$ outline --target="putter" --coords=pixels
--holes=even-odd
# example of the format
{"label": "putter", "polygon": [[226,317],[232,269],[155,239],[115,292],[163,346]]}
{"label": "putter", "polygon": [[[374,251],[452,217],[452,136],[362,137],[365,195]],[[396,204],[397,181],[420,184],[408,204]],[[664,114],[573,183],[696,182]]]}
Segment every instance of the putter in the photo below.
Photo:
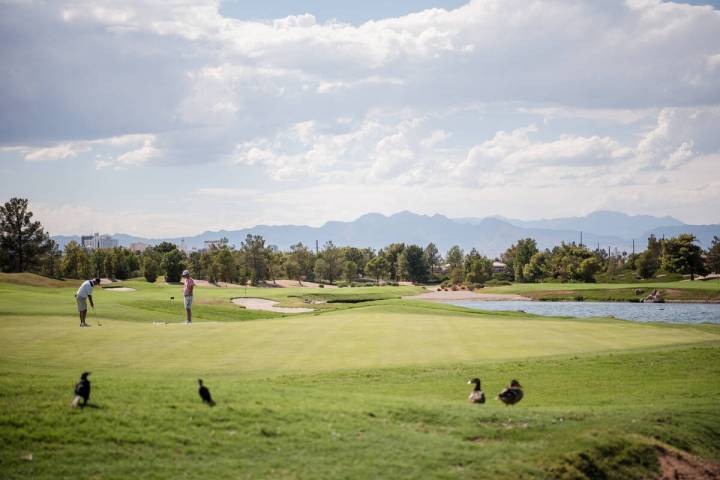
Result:
{"label": "putter", "polygon": [[97,326],[102,326],[102,325],[98,317],[97,316],[95,306],[92,306],[93,312],[96,319]]}

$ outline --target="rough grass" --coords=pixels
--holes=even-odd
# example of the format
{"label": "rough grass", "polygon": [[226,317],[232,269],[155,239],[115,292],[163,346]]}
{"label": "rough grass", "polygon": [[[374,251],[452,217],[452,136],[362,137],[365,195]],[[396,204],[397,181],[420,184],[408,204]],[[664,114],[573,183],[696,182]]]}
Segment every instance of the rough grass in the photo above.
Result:
{"label": "rough grass", "polygon": [[[152,326],[157,317],[179,321],[182,307],[168,300],[179,288],[131,283],[137,292],[96,292],[102,327],[77,329],[71,290],[0,285],[0,437],[0,477],[13,478],[496,478],[649,478],[659,471],[656,445],[661,442],[710,460],[720,460],[720,327],[714,326],[649,325],[604,319],[580,320],[535,317],[513,312],[489,314],[431,302],[388,300],[343,305],[341,310],[290,316],[271,315],[251,321],[218,322],[214,319],[250,320],[233,316],[228,303],[198,305],[200,320],[194,325]],[[467,404],[468,378],[479,376],[490,399],[515,377],[525,386],[526,397],[517,407],[506,408],[494,400],[481,407]],[[71,410],[72,387],[83,370],[92,371],[91,409]],[[203,378],[219,404],[212,409],[199,402],[196,378]],[[227,300],[239,292],[207,288],[197,292],[206,298]],[[253,296],[283,298],[274,290],[255,290]]]}
{"label": "rough grass", "polygon": [[[510,286],[495,287],[483,289],[481,293],[499,293],[518,294],[539,300],[573,300],[606,301],[638,301],[656,289],[660,290],[668,301],[681,301],[720,302],[720,280],[704,281],[693,281],[685,280],[672,282],[614,283],[535,283],[530,284],[516,283]],[[636,289],[642,290],[640,294],[635,293]]]}

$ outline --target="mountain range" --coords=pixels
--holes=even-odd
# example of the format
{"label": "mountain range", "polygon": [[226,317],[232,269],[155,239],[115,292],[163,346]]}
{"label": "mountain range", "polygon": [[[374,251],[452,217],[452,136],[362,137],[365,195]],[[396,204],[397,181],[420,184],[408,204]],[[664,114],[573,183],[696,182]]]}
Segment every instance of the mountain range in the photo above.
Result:
{"label": "mountain range", "polygon": [[[120,233],[113,235],[122,247],[137,242],[142,242],[152,245],[165,241],[183,245],[187,248],[203,248],[206,240],[228,239],[230,245],[239,246],[248,234],[262,235],[268,243],[284,250],[299,242],[311,248],[329,241],[338,246],[372,247],[376,250],[396,241],[424,246],[433,241],[443,254],[454,244],[466,250],[473,248],[490,257],[497,257],[513,243],[522,238],[534,238],[541,249],[550,248],[563,242],[580,242],[582,232],[582,243],[592,248],[617,248],[621,251],[631,252],[634,238],[636,251],[644,250],[648,235],[653,234],[658,238],[675,236],[682,232],[695,234],[703,248],[708,248],[714,235],[720,236],[720,224],[708,225],[688,225],[672,217],[634,216],[612,211],[598,211],[583,217],[572,217],[526,221],[495,216],[483,218],[451,218],[437,214],[430,216],[404,211],[388,216],[376,213],[368,213],[353,221],[330,221],[319,227],[288,225],[263,225],[237,230],[207,231],[195,236],[155,239],[145,238]],[[77,235],[51,237],[63,248],[71,240],[80,241]]]}

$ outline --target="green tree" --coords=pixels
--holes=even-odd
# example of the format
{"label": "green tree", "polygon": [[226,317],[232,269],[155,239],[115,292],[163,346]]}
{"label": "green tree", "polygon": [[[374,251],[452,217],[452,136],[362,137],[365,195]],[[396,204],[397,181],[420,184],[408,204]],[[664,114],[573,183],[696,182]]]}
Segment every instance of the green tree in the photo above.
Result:
{"label": "green tree", "polygon": [[593,257],[588,257],[581,261],[579,266],[578,277],[583,281],[589,283],[595,283],[595,274],[601,270],[601,266],[597,258]]}
{"label": "green tree", "polygon": [[344,277],[347,283],[349,284],[355,281],[357,277],[358,265],[353,261],[346,261],[344,265],[343,272]]}
{"label": "green tree", "polygon": [[63,267],[63,273],[65,277],[77,279],[84,278],[89,278],[92,274],[92,268],[86,251],[75,241],[72,241],[65,245],[62,267]]}
{"label": "green tree", "polygon": [[393,281],[398,282],[400,273],[398,266],[399,258],[405,247],[404,243],[394,243],[389,245],[382,251],[385,258],[388,263],[389,267],[389,274]]}
{"label": "green tree", "polygon": [[463,266],[464,256],[464,252],[459,246],[455,245],[449,249],[445,257],[449,267],[451,270]]}
{"label": "green tree", "polygon": [[[340,277],[343,265],[342,262],[342,258],[340,250],[334,245],[332,241],[329,241],[325,243],[323,250],[320,255],[325,265],[321,270],[325,274],[321,277],[328,280],[331,285],[335,280]],[[315,271],[317,274],[317,261]]]}
{"label": "green tree", "polygon": [[511,281],[515,279],[514,266],[514,261],[517,249],[517,244],[513,244],[500,256],[500,261],[506,264],[506,273],[511,277],[510,279]]}
{"label": "green tree", "polygon": [[716,274],[720,274],[720,237],[714,236],[710,247],[707,253],[707,267],[711,272]]}
{"label": "green tree", "polygon": [[430,275],[434,276],[440,267],[442,262],[442,258],[437,247],[434,243],[429,243],[426,248],[424,252],[425,262],[429,270]]}
{"label": "green tree", "polygon": [[227,283],[231,283],[237,281],[238,271],[234,256],[227,246],[224,246],[216,251],[216,259],[220,266],[219,279]]}
{"label": "green tree", "polygon": [[32,221],[33,213],[28,210],[28,200],[14,197],[0,207],[0,268],[5,271],[22,272],[37,266],[41,257],[51,249],[50,239],[39,221]]}
{"label": "green tree", "polygon": [[363,272],[365,265],[370,258],[368,249],[361,249],[354,247],[345,247],[341,249],[343,258],[347,261],[352,262],[356,265],[356,272]]}
{"label": "green tree", "polygon": [[160,270],[160,266],[157,260],[154,255],[145,252],[143,256],[143,275],[146,280],[151,283],[154,283],[157,279]]}
{"label": "green tree", "polygon": [[491,278],[493,272],[492,267],[492,261],[483,256],[473,256],[471,261],[466,270],[465,283],[476,283],[481,284]]}
{"label": "green tree", "polygon": [[276,279],[281,273],[284,267],[285,260],[285,256],[283,252],[279,251],[276,246],[272,246],[267,249],[268,260],[267,260],[269,276],[273,283],[276,284]]}
{"label": "green tree", "polygon": [[197,251],[193,251],[188,255],[187,268],[194,273],[195,278],[206,279],[206,273],[202,265],[202,253]]}
{"label": "green tree", "polygon": [[248,234],[240,247],[244,254],[245,264],[249,274],[251,285],[257,285],[268,278],[269,271],[268,260],[268,248],[266,247],[264,238],[259,235],[252,235]]}
{"label": "green tree", "polygon": [[154,250],[160,254],[163,255],[170,252],[170,251],[178,249],[176,245],[172,243],[164,241],[154,247]]}
{"label": "green tree", "polygon": [[445,257],[448,264],[449,272],[449,281],[453,284],[459,284],[463,282],[465,278],[464,263],[464,252],[459,246],[455,245],[449,249]]}
{"label": "green tree", "polygon": [[635,261],[636,270],[639,276],[644,279],[648,279],[653,277],[659,268],[660,264],[659,259],[653,255],[652,250],[646,250],[640,253]]}
{"label": "green tree", "polygon": [[106,249],[93,249],[89,254],[89,260],[93,274],[99,277],[112,277],[112,266],[108,272],[106,265],[108,261],[106,257],[108,256]]}
{"label": "green tree", "polygon": [[524,266],[523,273],[523,277],[526,282],[540,282],[547,274],[548,254],[545,252],[538,252],[532,256],[529,263]]}
{"label": "green tree", "polygon": [[315,255],[306,247],[301,243],[299,243],[291,246],[290,259],[296,263],[299,270],[297,278],[299,282],[301,277],[310,282],[314,277]]}
{"label": "green tree", "polygon": [[42,259],[41,264],[41,271],[42,275],[52,278],[62,278],[62,253],[59,249],[57,243],[49,239],[50,247]]}
{"label": "green tree", "polygon": [[376,279],[376,283],[379,284],[380,279],[389,271],[389,265],[386,259],[381,256],[377,256],[369,261],[366,265],[365,270],[365,274],[371,277]]}
{"label": "green tree", "polygon": [[296,280],[301,287],[302,285],[302,278],[301,271],[300,267],[296,258],[289,254],[284,266],[286,275],[290,279]]}
{"label": "green tree", "polygon": [[179,282],[181,277],[182,272],[184,269],[184,256],[179,250],[173,249],[162,256],[161,269],[165,274],[165,282]]}
{"label": "green tree", "polygon": [[532,256],[538,252],[537,244],[535,240],[531,238],[527,238],[519,240],[515,248],[515,255],[512,264],[513,265],[515,281],[520,282],[524,282],[524,267],[529,263]]}
{"label": "green tree", "polygon": [[428,268],[426,263],[424,250],[419,245],[408,245],[402,252],[400,256],[400,261],[404,275],[409,281],[417,283],[425,281],[428,275]]}
{"label": "green tree", "polygon": [[550,253],[546,268],[551,277],[562,279],[562,281],[579,281],[584,279],[580,266],[583,260],[595,256],[584,246],[580,246],[573,243],[567,244],[563,242],[561,245],[554,247]]}
{"label": "green tree", "polygon": [[315,279],[318,281],[322,281],[328,277],[328,269],[327,262],[321,257],[315,261],[314,272]]}
{"label": "green tree", "polygon": [[661,260],[662,268],[670,273],[676,273],[689,274],[692,281],[696,274],[703,274],[706,272],[702,256],[702,249],[694,243],[697,241],[693,234],[682,234],[665,241]]}

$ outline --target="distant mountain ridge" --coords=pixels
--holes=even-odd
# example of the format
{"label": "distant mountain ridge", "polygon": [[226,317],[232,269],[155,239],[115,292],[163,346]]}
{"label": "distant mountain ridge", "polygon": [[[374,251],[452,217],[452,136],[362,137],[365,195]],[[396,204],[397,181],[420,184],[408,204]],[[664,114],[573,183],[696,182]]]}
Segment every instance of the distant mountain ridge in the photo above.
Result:
{"label": "distant mountain ridge", "polygon": [[[205,240],[216,240],[226,236],[230,245],[239,246],[248,234],[262,235],[268,243],[285,250],[299,242],[313,249],[317,241],[321,248],[327,240],[339,246],[371,247],[378,249],[396,241],[425,246],[433,241],[444,254],[452,245],[459,245],[467,251],[473,248],[490,257],[497,257],[513,243],[522,238],[533,237],[541,248],[550,248],[563,242],[579,242],[582,230],[583,243],[593,248],[616,248],[630,252],[634,237],[637,251],[643,250],[648,234],[672,236],[685,232],[697,234],[704,249],[709,246],[713,235],[720,235],[720,225],[687,225],[671,217],[631,216],[616,212],[595,212],[585,217],[530,221],[521,221],[497,217],[452,219],[439,214],[428,216],[405,211],[388,216],[370,212],[352,221],[330,221],[319,227],[295,225],[263,225],[237,230],[207,231],[195,236],[153,239],[123,234],[113,235],[123,247],[136,242],[143,242],[152,245],[165,241],[184,245],[188,248],[203,248]],[[79,236],[56,236],[52,238],[62,247],[71,240],[79,241]],[[632,226],[633,222],[641,226]]]}
{"label": "distant mountain ridge", "polygon": [[[648,231],[661,227],[673,227],[685,225],[682,221],[670,216],[658,217],[647,215],[628,215],[620,212],[608,211],[596,211],[582,217],[573,217],[533,220],[521,220],[495,216],[498,219],[522,228],[537,228],[557,230],[569,230],[586,232],[601,235],[606,235],[611,231],[611,235],[629,239],[642,237]],[[463,218],[455,220],[470,223],[476,223],[483,219]]]}

